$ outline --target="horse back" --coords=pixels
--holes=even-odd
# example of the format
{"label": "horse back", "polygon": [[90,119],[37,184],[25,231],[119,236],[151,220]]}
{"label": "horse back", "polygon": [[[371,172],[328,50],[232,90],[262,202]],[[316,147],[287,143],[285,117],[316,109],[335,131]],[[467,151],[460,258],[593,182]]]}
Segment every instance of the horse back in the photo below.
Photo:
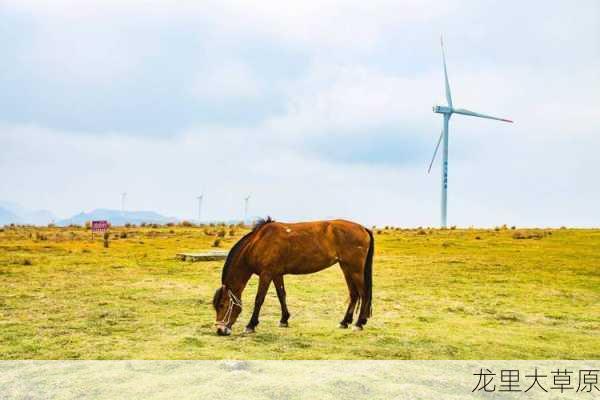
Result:
{"label": "horse back", "polygon": [[273,222],[262,227],[249,245],[248,260],[257,274],[268,271],[274,274],[304,274],[316,272],[326,268],[338,262],[345,262],[363,265],[369,247],[370,237],[366,228],[354,222],[343,220],[328,220],[326,221],[303,222],[297,223]]}

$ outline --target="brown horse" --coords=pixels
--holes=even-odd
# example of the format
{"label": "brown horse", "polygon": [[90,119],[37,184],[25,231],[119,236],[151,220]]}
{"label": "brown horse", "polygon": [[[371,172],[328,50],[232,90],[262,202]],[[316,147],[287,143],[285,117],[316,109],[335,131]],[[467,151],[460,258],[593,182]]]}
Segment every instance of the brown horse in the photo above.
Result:
{"label": "brown horse", "polygon": [[229,253],[222,272],[222,285],[216,292],[213,299],[213,305],[216,311],[216,326],[218,335],[229,335],[242,309],[241,296],[246,284],[253,274],[258,274],[259,280],[253,314],[246,328],[245,333],[253,333],[259,322],[259,313],[271,281],[274,282],[282,312],[280,327],[287,327],[290,315],[287,308],[283,276],[287,274],[307,274],[317,272],[338,263],[341,267],[348,287],[350,300],[345,316],[340,323],[340,327],[345,328],[352,323],[355,307],[360,298],[360,311],[355,327],[360,330],[371,315],[372,281],[372,263],[374,248],[374,239],[371,231],[358,224],[343,220],[322,221],[299,223],[284,223],[276,222],[268,218],[257,223],[251,232],[242,237],[233,247]]}

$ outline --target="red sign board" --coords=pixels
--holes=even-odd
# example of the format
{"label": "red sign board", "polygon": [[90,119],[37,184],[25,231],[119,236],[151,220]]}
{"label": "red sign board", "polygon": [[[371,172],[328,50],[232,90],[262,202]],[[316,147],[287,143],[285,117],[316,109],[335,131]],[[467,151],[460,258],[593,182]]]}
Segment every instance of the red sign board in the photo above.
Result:
{"label": "red sign board", "polygon": [[96,233],[108,231],[109,225],[108,221],[104,220],[100,220],[98,221],[92,221],[91,226],[92,233]]}

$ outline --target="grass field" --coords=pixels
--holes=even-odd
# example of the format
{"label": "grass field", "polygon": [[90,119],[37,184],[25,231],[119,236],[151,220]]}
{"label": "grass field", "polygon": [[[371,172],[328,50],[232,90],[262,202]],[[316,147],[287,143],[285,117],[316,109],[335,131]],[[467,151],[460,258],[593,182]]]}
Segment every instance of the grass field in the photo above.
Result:
{"label": "grass field", "polygon": [[[221,262],[192,263],[175,260],[175,252],[209,249],[219,228],[179,227],[112,228],[109,248],[83,228],[5,228],[0,231],[0,359],[437,359],[600,359],[600,230],[513,230],[509,229],[487,230],[376,230],[373,316],[363,332],[337,329],[345,309],[347,293],[342,273],[337,266],[314,275],[285,277],[291,316],[289,328],[278,328],[279,306],[273,287],[269,291],[256,334],[245,336],[240,334],[250,315],[257,279],[253,278],[243,296],[245,307],[231,337],[216,337],[213,325],[215,316],[210,299],[220,283]],[[232,237],[228,227],[221,246],[228,249],[245,231],[238,228]]]}

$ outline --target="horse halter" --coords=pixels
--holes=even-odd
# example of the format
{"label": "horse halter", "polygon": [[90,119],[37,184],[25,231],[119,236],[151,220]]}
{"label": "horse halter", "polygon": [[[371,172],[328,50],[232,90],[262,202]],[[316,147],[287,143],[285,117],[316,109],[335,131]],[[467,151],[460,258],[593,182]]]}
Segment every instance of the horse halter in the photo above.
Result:
{"label": "horse halter", "polygon": [[226,326],[228,326],[230,321],[234,305],[235,306],[239,306],[241,312],[242,308],[242,303],[240,299],[234,295],[232,291],[228,288],[227,291],[229,298],[229,304],[226,312],[224,316],[223,320],[219,321],[216,322],[217,325],[222,324]]}

